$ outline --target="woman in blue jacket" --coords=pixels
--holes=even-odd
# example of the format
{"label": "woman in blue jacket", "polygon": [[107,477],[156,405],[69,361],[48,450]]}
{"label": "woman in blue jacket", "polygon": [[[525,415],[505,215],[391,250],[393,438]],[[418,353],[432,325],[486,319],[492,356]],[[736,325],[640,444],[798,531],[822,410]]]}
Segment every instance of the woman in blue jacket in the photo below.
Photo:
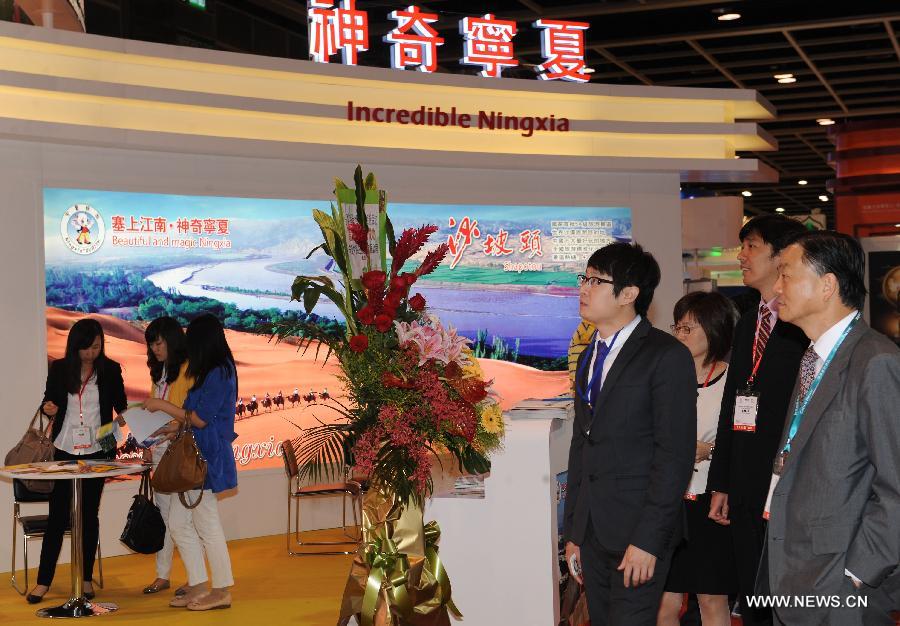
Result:
{"label": "woman in blue jacket", "polygon": [[[230,591],[233,581],[230,559],[218,509],[216,494],[237,487],[237,472],[231,445],[237,436],[234,430],[234,407],[237,395],[237,373],[233,357],[220,322],[213,315],[203,315],[193,320],[186,330],[186,340],[189,366],[186,375],[196,380],[181,408],[160,398],[149,398],[144,407],[152,411],[163,410],[180,423],[162,430],[174,433],[185,424],[190,424],[200,451],[207,462],[207,475],[203,488],[186,492],[183,499],[193,508],[187,508],[179,498],[173,498],[168,521],[169,529],[184,563],[188,578],[187,593],[170,601],[170,606],[199,610],[230,607],[232,601]],[[204,551],[209,562],[211,589],[207,591],[208,578],[204,561]]]}

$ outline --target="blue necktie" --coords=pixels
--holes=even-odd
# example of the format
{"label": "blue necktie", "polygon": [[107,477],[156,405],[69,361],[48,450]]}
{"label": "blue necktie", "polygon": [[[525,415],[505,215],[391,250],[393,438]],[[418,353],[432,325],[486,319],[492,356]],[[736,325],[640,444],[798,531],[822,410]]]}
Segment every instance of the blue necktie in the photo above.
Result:
{"label": "blue necktie", "polygon": [[596,347],[597,353],[592,374],[597,374],[590,392],[591,407],[596,406],[596,402],[601,386],[603,376],[602,371],[606,358],[611,349],[602,341],[598,341]]}

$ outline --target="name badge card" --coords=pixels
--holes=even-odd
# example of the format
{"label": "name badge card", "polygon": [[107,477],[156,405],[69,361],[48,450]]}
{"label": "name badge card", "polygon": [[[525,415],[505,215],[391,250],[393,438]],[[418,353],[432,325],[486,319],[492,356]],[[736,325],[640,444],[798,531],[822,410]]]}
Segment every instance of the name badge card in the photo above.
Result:
{"label": "name badge card", "polygon": [[756,428],[759,395],[751,390],[745,390],[738,393],[736,397],[733,419],[733,431],[755,432]]}
{"label": "name badge card", "polygon": [[76,450],[92,448],[93,440],[90,427],[84,426],[77,426],[72,429],[73,435],[73,448]]}

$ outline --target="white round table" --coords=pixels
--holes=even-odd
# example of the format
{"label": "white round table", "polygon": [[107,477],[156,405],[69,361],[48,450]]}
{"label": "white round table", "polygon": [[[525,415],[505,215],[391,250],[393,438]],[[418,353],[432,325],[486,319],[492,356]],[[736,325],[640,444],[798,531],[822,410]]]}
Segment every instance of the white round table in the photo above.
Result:
{"label": "white round table", "polygon": [[65,617],[86,617],[111,613],[118,609],[117,604],[92,602],[85,598],[83,590],[83,560],[81,511],[82,499],[82,480],[113,477],[139,473],[149,467],[140,462],[124,462],[97,460],[86,461],[53,461],[11,466],[0,467],[0,476],[13,479],[32,480],[69,480],[73,481],[71,509],[71,581],[72,595],[67,602],[59,606],[37,610],[38,617],[60,618]]}

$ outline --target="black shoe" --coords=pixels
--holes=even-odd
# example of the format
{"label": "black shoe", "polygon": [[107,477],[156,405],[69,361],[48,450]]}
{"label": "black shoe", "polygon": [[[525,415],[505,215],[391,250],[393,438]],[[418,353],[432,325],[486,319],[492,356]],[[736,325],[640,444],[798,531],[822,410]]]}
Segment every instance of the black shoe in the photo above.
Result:
{"label": "black shoe", "polygon": [[37,595],[29,593],[26,597],[27,602],[30,604],[36,604],[42,602],[44,595]]}

